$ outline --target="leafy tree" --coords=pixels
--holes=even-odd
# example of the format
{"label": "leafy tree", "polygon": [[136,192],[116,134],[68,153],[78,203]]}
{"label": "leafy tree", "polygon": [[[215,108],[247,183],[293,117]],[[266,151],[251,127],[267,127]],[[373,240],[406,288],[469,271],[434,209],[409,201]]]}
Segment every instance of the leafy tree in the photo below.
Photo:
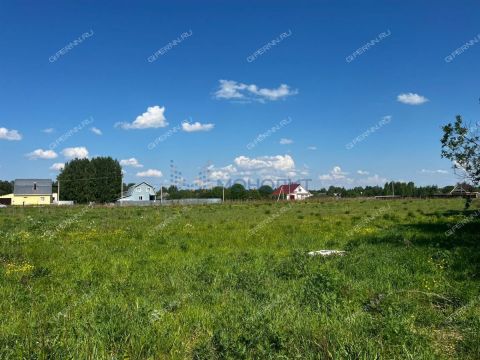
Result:
{"label": "leafy tree", "polygon": [[87,159],[76,159],[66,163],[64,168],[60,173],[57,178],[60,183],[60,200],[72,200],[78,203],[86,203],[92,201],[103,203],[112,202],[118,199],[120,195],[121,171],[121,167],[117,160],[115,160],[110,157],[98,157],[91,160]]}
{"label": "leafy tree", "polygon": [[160,191],[160,188],[156,193],[157,200],[158,199],[160,199],[162,195],[164,200],[165,199],[167,198],[168,190],[165,186],[162,186]]}
{"label": "leafy tree", "polygon": [[480,184],[480,140],[479,127],[475,126],[470,128],[465,125],[460,115],[457,115],[454,124],[450,123],[442,127],[444,133],[441,140],[442,148],[441,154],[443,158],[447,158],[453,162],[453,166],[456,172],[463,178],[476,184]]}
{"label": "leafy tree", "polygon": [[247,198],[250,200],[257,200],[261,199],[261,197],[260,192],[256,189],[251,189],[247,191]]}
{"label": "leafy tree", "polygon": [[363,192],[364,194],[364,196],[378,196],[383,195],[383,190],[381,187],[377,186],[366,186]]}
{"label": "leafy tree", "polygon": [[443,194],[447,194],[451,192],[454,188],[454,186],[452,185],[450,186],[445,186],[445,187],[441,189],[441,193]]}
{"label": "leafy tree", "polygon": [[258,190],[259,193],[261,197],[266,198],[270,197],[274,191],[272,187],[268,185],[262,185]]}
{"label": "leafy tree", "polygon": [[93,198],[95,202],[107,203],[116,201],[120,196],[120,187],[122,178],[121,171],[121,167],[118,161],[110,157],[98,157],[92,159],[90,162],[94,172],[94,177]]}
{"label": "leafy tree", "polygon": [[[223,188],[220,186],[216,186],[211,189],[209,193],[209,197],[214,198],[222,198],[223,196]],[[225,190],[225,196],[227,196],[227,192]]]}
{"label": "leafy tree", "polygon": [[2,195],[9,194],[13,193],[13,182],[5,181],[0,181],[0,196]]}
{"label": "leafy tree", "polygon": [[247,195],[247,193],[244,186],[242,184],[238,184],[238,183],[230,187],[230,198],[234,200],[242,200],[246,199]]}
{"label": "leafy tree", "polygon": [[72,200],[78,203],[86,203],[94,200],[92,194],[94,171],[89,159],[76,159],[66,163],[64,168],[57,177],[57,180],[60,184],[60,200]]}
{"label": "leafy tree", "polygon": [[52,193],[57,193],[58,191],[58,181],[53,181],[52,184]]}

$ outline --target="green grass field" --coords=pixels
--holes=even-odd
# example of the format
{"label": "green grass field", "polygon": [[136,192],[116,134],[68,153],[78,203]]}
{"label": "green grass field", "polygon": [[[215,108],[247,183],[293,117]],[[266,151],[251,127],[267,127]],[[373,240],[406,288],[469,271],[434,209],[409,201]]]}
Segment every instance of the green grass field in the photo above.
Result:
{"label": "green grass field", "polygon": [[[464,200],[453,200],[349,200],[300,203],[261,203],[159,208],[136,207],[10,208],[0,210],[0,359],[225,359],[380,359],[480,359],[480,221],[478,200],[467,213],[463,212]],[[331,257],[307,256],[307,252],[321,249],[347,250],[347,255]]]}

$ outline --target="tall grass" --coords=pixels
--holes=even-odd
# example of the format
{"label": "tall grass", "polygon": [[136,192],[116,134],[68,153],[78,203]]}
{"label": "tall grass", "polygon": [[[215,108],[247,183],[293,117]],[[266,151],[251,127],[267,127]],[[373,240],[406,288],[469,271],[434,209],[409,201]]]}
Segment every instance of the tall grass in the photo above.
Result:
{"label": "tall grass", "polygon": [[[478,209],[475,203],[469,213],[464,213],[462,200],[410,200],[389,202],[373,201],[352,200],[326,201],[297,203],[285,210],[286,203],[229,204],[207,206],[147,208],[122,207],[118,208],[9,208],[0,210],[0,358],[59,359],[146,359],[173,358],[213,359],[290,358],[315,359],[439,359],[479,359],[480,353],[480,219],[474,217],[448,237],[444,233]],[[306,252],[321,249],[347,250],[345,257],[309,257]]]}

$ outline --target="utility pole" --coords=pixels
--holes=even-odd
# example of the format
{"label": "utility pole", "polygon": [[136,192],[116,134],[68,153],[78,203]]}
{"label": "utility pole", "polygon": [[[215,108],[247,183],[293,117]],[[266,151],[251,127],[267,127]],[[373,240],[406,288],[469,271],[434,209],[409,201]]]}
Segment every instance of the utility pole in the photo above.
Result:
{"label": "utility pole", "polygon": [[226,202],[225,201],[225,187],[223,184],[222,189],[222,203]]}
{"label": "utility pole", "polygon": [[122,205],[123,189],[123,174],[121,171],[121,185],[120,200],[119,198],[120,205]]}
{"label": "utility pole", "polygon": [[161,198],[160,201],[161,199],[161,204],[163,204],[163,187],[161,184],[161,190],[160,188],[161,192],[160,190],[161,194]]}
{"label": "utility pole", "polygon": [[60,180],[58,180],[57,193],[57,204],[60,200]]}
{"label": "utility pole", "polygon": [[395,196],[394,189],[394,181],[392,181],[392,190],[393,196]]}

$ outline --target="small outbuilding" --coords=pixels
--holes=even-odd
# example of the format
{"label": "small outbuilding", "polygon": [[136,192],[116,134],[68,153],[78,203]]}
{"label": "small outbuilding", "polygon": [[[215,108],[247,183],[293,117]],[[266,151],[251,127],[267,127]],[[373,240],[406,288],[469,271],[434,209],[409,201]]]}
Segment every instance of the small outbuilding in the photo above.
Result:
{"label": "small outbuilding", "polygon": [[299,184],[291,184],[282,185],[275,190],[272,195],[277,197],[277,199],[296,200],[303,200],[313,196],[309,191],[305,189]]}

